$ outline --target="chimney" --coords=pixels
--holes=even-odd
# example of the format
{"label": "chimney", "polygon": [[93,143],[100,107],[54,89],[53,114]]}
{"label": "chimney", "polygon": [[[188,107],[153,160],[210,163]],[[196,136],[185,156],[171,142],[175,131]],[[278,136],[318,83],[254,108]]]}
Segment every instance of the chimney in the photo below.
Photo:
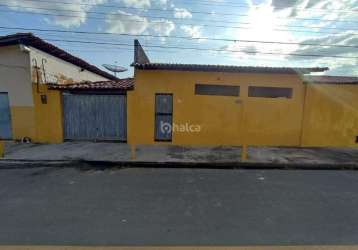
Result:
{"label": "chimney", "polygon": [[137,39],[135,40],[134,41],[134,65],[137,64],[143,64],[150,63],[149,59],[146,54],[139,41]]}

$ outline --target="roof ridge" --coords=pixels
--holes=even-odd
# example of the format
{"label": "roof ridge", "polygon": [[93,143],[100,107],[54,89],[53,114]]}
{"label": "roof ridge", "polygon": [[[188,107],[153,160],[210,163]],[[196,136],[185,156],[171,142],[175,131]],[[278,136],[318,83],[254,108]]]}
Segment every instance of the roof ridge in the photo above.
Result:
{"label": "roof ridge", "polygon": [[195,64],[163,63],[147,63],[141,64],[137,63],[133,65],[136,69],[151,70],[169,70],[192,71],[227,71],[234,72],[239,71],[256,72],[279,73],[294,73],[307,74],[313,72],[323,72],[330,69],[327,67],[282,67],[260,66],[250,66],[228,65],[221,65],[199,64]]}
{"label": "roof ridge", "polygon": [[330,83],[345,84],[349,84],[358,83],[358,76],[342,76],[324,75],[307,75],[303,77],[303,81],[306,83]]}
{"label": "roof ridge", "polygon": [[47,42],[39,37],[31,33],[16,33],[5,36],[0,36],[0,46],[5,46],[18,44],[22,44],[26,45],[31,46],[44,52],[52,55],[63,60],[82,68],[88,71],[96,74],[111,80],[119,79],[117,77],[100,69],[96,66],[91,64],[84,60],[78,57],[73,55],[66,51],[52,44]]}

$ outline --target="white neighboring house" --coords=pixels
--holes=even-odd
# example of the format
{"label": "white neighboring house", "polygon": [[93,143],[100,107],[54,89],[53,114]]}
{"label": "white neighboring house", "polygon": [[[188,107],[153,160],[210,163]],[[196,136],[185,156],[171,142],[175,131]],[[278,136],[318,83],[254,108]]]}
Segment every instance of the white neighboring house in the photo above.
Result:
{"label": "white neighboring house", "polygon": [[68,84],[69,83],[87,81],[105,81],[112,80],[116,81],[118,78],[77,57],[76,57],[30,33],[18,33],[16,34],[0,37],[0,115],[0,139],[19,139],[25,137],[33,137],[35,130],[33,90],[33,83],[41,84],[48,83]]}

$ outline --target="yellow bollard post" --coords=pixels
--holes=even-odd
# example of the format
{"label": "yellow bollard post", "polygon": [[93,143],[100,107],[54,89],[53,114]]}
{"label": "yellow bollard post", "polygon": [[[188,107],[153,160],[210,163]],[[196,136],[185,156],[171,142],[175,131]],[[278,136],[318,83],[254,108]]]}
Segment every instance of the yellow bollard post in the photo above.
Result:
{"label": "yellow bollard post", "polygon": [[247,156],[248,154],[247,149],[247,145],[245,144],[246,145],[242,145],[241,159],[242,161],[246,161],[248,157]]}
{"label": "yellow bollard post", "polygon": [[248,158],[248,146],[246,140],[246,120],[246,112],[245,108],[246,104],[243,99],[240,103],[241,103],[241,109],[242,109],[241,113],[242,133],[242,140],[241,157],[241,161],[246,161]]}
{"label": "yellow bollard post", "polygon": [[134,160],[136,159],[136,145],[132,144],[131,147],[131,159]]}
{"label": "yellow bollard post", "polygon": [[4,157],[4,153],[5,149],[4,140],[3,142],[0,138],[0,158],[3,158]]}

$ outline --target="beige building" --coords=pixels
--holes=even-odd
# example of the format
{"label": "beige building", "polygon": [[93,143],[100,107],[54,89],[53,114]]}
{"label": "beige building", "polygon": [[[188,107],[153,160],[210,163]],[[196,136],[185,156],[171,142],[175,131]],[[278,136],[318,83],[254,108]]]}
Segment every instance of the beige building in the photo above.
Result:
{"label": "beige building", "polygon": [[[29,33],[19,33],[17,34],[0,37],[0,110],[1,114],[0,121],[0,137],[7,139],[21,139],[25,137],[36,138],[35,102],[34,97],[39,93],[43,83],[50,83],[67,84],[75,82],[88,81],[95,81],[116,80],[116,77],[56,47]],[[38,95],[42,98],[41,102],[46,102],[46,95]]]}

